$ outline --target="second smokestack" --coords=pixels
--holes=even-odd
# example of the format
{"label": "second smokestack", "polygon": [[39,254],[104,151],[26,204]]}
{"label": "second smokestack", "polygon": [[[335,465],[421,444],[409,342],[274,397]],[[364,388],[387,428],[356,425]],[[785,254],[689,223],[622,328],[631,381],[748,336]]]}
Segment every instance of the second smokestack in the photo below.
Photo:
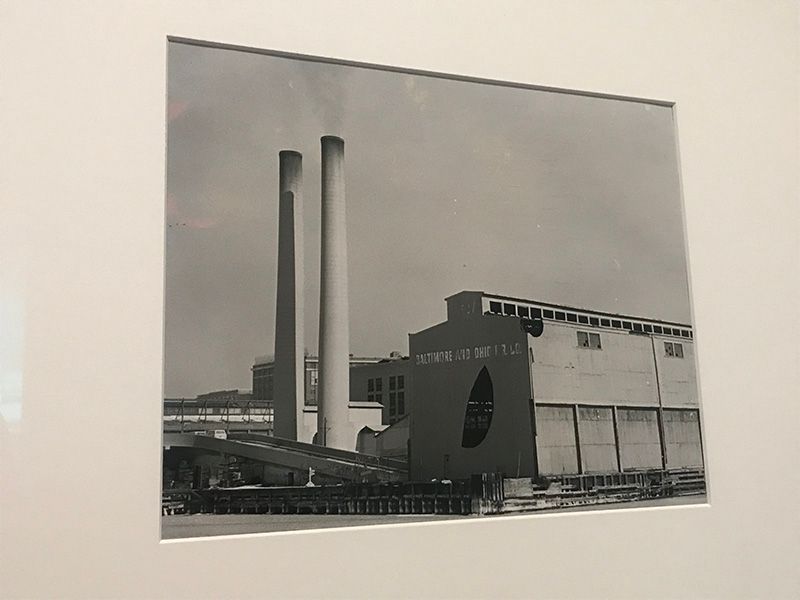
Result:
{"label": "second smokestack", "polygon": [[298,424],[302,418],[305,388],[304,383],[305,372],[304,341],[304,279],[302,185],[302,155],[294,151],[280,151],[279,156],[278,272],[277,287],[273,392],[274,414],[274,436],[294,440],[298,439]]}
{"label": "second smokestack", "polygon": [[349,311],[344,160],[344,140],[334,136],[323,136],[321,140],[321,280],[320,305],[318,411],[317,444],[329,447],[351,450],[355,448],[355,440],[348,423],[349,385]]}

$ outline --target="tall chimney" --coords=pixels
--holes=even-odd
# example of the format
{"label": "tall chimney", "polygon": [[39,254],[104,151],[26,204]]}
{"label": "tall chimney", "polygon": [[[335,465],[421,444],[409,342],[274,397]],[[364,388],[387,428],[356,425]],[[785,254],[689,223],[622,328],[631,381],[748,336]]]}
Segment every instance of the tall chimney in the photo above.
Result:
{"label": "tall chimney", "polygon": [[347,249],[344,162],[344,140],[334,136],[323,136],[321,140],[321,280],[319,346],[319,373],[317,443],[329,447],[351,450],[355,449],[355,439],[348,426],[349,383],[349,326]]}
{"label": "tall chimney", "polygon": [[273,384],[274,436],[294,440],[298,438],[298,423],[302,418],[305,390],[304,323],[304,296],[303,291],[304,281],[302,183],[302,155],[294,151],[280,151],[279,159],[278,269]]}

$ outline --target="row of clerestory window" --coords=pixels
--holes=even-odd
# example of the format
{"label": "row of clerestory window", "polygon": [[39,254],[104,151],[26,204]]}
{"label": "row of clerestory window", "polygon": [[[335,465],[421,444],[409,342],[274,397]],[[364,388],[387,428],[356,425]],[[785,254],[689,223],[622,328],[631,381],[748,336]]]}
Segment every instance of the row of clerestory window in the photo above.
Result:
{"label": "row of clerestory window", "polygon": [[629,320],[590,316],[578,313],[518,305],[511,303],[502,303],[498,301],[489,301],[489,313],[510,316],[515,316],[527,318],[540,318],[601,327],[620,329],[638,333],[649,333],[663,335],[669,335],[691,339],[693,335],[691,330]]}

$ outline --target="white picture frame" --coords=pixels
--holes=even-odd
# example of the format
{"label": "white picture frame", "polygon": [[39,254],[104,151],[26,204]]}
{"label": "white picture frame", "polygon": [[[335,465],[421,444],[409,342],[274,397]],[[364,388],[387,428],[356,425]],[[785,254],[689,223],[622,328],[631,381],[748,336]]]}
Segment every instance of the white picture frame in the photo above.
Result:
{"label": "white picture frame", "polygon": [[[228,597],[585,598],[792,597],[799,593],[795,461],[797,450],[797,230],[797,6],[791,3],[744,4],[616,3],[331,3],[319,2],[7,3],[2,8],[3,91],[0,102],[3,136],[3,220],[0,245],[4,327],[13,327],[13,335],[1,334],[3,397],[0,527],[0,580],[6,597]],[[588,92],[675,102],[709,483],[709,504],[659,509],[631,509],[161,542],[159,516],[163,298],[166,57],[168,36]]]}

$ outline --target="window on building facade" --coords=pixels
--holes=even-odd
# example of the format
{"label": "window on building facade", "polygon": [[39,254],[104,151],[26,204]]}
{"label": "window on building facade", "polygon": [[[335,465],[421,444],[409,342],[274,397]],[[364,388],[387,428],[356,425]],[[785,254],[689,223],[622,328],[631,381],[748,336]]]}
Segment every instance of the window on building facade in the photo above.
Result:
{"label": "window on building facade", "polygon": [[489,306],[489,311],[493,313],[501,313],[501,303],[493,301],[490,301]]}
{"label": "window on building facade", "polygon": [[405,415],[405,405],[404,392],[400,391],[397,395],[397,416],[401,416]]}
{"label": "window on building facade", "polygon": [[404,387],[404,377],[403,375],[399,375],[397,378],[397,388],[399,389],[403,389]]}
{"label": "window on building facade", "polygon": [[599,334],[593,333],[589,333],[590,348],[597,349],[601,349],[601,339]]}
{"label": "window on building facade", "polygon": [[367,400],[369,402],[373,402],[382,403],[382,378],[376,378],[374,379],[368,379],[367,384],[368,389]]}
{"label": "window on building facade", "polygon": [[609,319],[600,319],[600,322],[601,326],[608,327],[610,327],[611,324]]}
{"label": "window on building facade", "polygon": [[518,306],[518,316],[523,317],[529,317],[530,313],[530,311],[528,307],[524,307],[520,306],[519,308]]}
{"label": "window on building facade", "polygon": [[553,319],[554,317],[554,313],[552,310],[548,310],[546,309],[544,310],[543,311],[543,316],[544,318]]}
{"label": "window on building facade", "polygon": [[394,417],[397,413],[397,409],[396,394],[395,392],[389,392],[389,411],[390,417]]}
{"label": "window on building facade", "polygon": [[667,357],[684,358],[683,348],[681,343],[671,342],[664,342],[665,350],[665,354]]}
{"label": "window on building facade", "polygon": [[568,322],[577,322],[577,315],[572,313],[567,313],[566,317]]}
{"label": "window on building facade", "polygon": [[555,319],[557,320],[564,321],[566,318],[566,316],[564,312],[555,311]]}
{"label": "window on building facade", "polygon": [[395,390],[396,388],[396,377],[394,376],[390,376],[389,379],[389,390]]}
{"label": "window on building facade", "polygon": [[516,307],[514,304],[510,304],[506,303],[505,305],[504,303],[504,313],[507,315],[512,315],[510,316],[516,315]]}
{"label": "window on building facade", "polygon": [[584,348],[597,349],[601,349],[601,342],[600,335],[596,333],[591,333],[578,331],[577,334],[578,346]]}

